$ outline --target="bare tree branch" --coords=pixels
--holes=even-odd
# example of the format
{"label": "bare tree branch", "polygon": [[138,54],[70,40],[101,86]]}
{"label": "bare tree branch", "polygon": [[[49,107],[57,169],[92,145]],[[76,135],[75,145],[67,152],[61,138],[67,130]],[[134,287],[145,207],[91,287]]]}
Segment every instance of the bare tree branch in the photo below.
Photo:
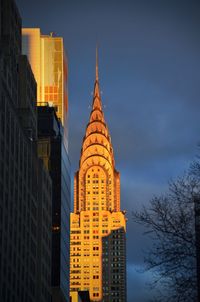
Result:
{"label": "bare tree branch", "polygon": [[170,181],[168,192],[164,195],[158,197],[154,197],[150,202],[148,207],[143,207],[139,212],[133,212],[133,218],[136,223],[143,225],[146,229],[145,234],[153,237],[153,245],[145,258],[146,269],[155,272],[155,279],[152,284],[154,286],[161,284],[168,292],[167,296],[165,289],[161,298],[162,301],[169,301],[192,302],[196,301],[196,260],[195,237],[194,200],[195,194],[200,193],[200,164],[194,162],[189,172],[175,181]]}

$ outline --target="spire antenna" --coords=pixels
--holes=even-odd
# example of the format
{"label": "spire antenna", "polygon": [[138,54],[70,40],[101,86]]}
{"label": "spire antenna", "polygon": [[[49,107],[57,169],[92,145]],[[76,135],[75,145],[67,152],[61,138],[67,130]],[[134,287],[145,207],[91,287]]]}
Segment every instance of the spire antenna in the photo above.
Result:
{"label": "spire antenna", "polygon": [[99,79],[98,70],[98,46],[96,46],[96,81],[100,80]]}

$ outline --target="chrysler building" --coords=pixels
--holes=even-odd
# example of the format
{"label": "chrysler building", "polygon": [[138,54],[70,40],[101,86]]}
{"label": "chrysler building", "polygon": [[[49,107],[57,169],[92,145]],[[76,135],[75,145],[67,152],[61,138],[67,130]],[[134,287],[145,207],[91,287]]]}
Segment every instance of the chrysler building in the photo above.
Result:
{"label": "chrysler building", "polygon": [[99,83],[98,66],[98,57],[96,53],[96,74],[94,88],[92,108],[82,144],[81,154],[79,164],[79,170],[75,173],[74,182],[74,211],[71,215],[70,256],[70,289],[71,293],[79,291],[89,291],[91,301],[97,301],[126,302],[126,296],[126,221],[125,212],[120,210],[120,174],[115,168],[115,163],[113,149],[109,132],[104,116],[101,99]]}

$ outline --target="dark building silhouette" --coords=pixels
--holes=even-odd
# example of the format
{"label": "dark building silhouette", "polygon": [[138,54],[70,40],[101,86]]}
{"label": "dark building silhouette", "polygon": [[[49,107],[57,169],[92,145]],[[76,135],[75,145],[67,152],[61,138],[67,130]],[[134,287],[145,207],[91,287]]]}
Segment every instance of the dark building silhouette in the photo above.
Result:
{"label": "dark building silhouette", "polygon": [[36,83],[26,57],[21,55],[21,20],[14,0],[1,0],[0,5],[0,117],[0,302],[14,301],[45,302],[51,302],[51,214],[52,210],[51,181],[49,174],[43,164],[42,160],[38,159],[36,144],[37,136]]}
{"label": "dark building silhouette", "polygon": [[103,254],[102,252],[103,272],[103,290],[104,294],[103,301],[106,302],[113,302],[126,301],[127,297],[126,296],[126,237],[125,233],[124,228],[119,228],[121,229],[112,230],[108,236],[103,237],[102,242],[102,246]]}
{"label": "dark building silhouette", "polygon": [[52,181],[52,295],[53,301],[69,301],[69,226],[70,204],[70,164],[67,151],[65,147],[63,135],[63,128],[61,123],[56,114],[54,107],[49,107],[48,105],[38,107],[38,154],[44,161],[46,167],[49,171]]}

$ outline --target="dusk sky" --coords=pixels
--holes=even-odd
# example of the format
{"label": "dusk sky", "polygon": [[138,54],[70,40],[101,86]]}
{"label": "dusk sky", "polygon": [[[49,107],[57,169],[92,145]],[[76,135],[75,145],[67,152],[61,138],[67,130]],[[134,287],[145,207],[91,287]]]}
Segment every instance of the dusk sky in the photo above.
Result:
{"label": "dusk sky", "polygon": [[68,60],[69,128],[69,134],[70,156],[72,168],[72,182],[74,172],[78,169],[78,165],[82,141],[91,110],[92,96],[95,74],[95,49],[97,43],[99,48],[99,74],[105,118],[111,134],[117,170],[121,172],[121,208],[127,210],[128,221],[127,238],[127,264],[128,302],[147,302],[150,295],[144,285],[152,278],[150,273],[143,274],[139,272],[143,266],[143,251],[150,245],[150,241],[142,235],[143,230],[132,222],[131,211],[139,208],[143,204],[147,204],[154,195],[165,192],[169,180],[183,173],[198,153],[197,145],[200,141],[200,2],[191,0],[96,0],[37,0],[33,1],[21,0],[16,0],[22,19],[24,27],[40,27],[43,34],[55,33],[55,35],[64,37],[65,48]]}

